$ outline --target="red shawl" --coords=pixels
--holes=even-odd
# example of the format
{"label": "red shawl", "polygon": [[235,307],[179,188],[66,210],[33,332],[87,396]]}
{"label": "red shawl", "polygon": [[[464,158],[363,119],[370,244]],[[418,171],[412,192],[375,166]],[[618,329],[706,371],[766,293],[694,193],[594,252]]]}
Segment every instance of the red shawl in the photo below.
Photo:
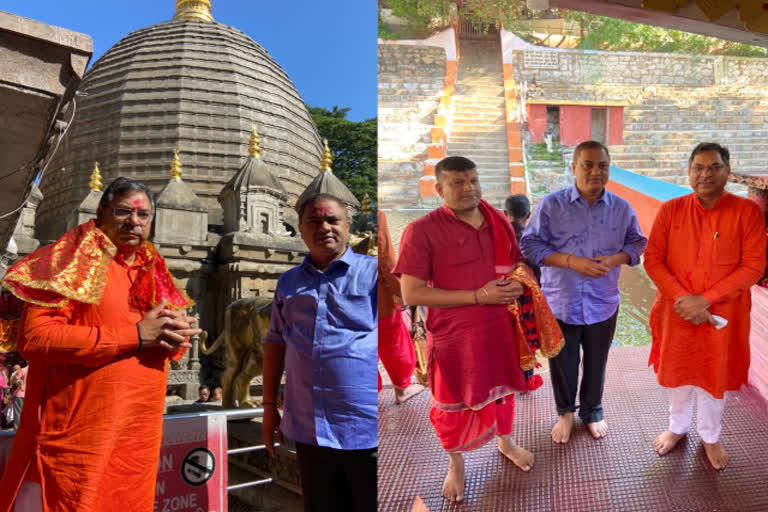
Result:
{"label": "red shawl", "polygon": [[[104,291],[107,269],[118,250],[110,239],[91,220],[70,230],[54,243],[43,247],[16,262],[7,272],[2,282],[15,296],[26,302],[46,307],[60,308],[72,300],[90,304],[98,304]],[[171,308],[187,308],[195,303],[176,284],[162,257],[149,241],[137,250],[137,260],[141,262],[141,267],[131,289],[131,307],[139,311],[148,311],[165,299]]]}
{"label": "red shawl", "polygon": [[[527,370],[536,367],[535,350],[539,349],[546,358],[556,357],[565,342],[562,333],[530,269],[522,263],[513,228],[504,215],[485,201],[480,201],[479,208],[490,225],[493,234],[495,270],[498,277],[518,281],[524,286],[524,292],[508,309],[518,337],[518,349],[522,369]],[[515,253],[515,260],[511,258]]]}

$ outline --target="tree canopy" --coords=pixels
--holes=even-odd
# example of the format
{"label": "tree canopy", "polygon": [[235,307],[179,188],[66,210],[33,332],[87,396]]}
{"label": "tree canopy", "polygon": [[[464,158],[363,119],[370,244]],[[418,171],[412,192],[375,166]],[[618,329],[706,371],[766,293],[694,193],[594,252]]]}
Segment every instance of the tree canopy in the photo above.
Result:
{"label": "tree canopy", "polygon": [[[450,18],[460,14],[479,24],[492,24],[502,23],[505,29],[514,33],[525,40],[534,43],[532,20],[540,18],[562,18],[577,22],[581,28],[582,38],[578,48],[611,51],[626,51],[768,57],[768,49],[716,38],[575,11],[552,9],[544,11],[532,11],[527,8],[525,0],[465,0],[460,12],[454,8],[455,0],[381,0],[379,5],[392,10],[392,14],[406,21],[413,35],[430,27],[436,30],[450,26]],[[388,30],[380,18],[380,37],[397,39],[397,35]]]}
{"label": "tree canopy", "polygon": [[320,107],[307,106],[312,116],[321,138],[327,139],[332,156],[332,169],[335,176],[339,178],[362,203],[364,196],[368,194],[372,206],[375,210],[377,197],[377,118],[372,118],[357,122],[346,119],[347,114],[351,108],[340,108],[336,105],[330,110]]}
{"label": "tree canopy", "polygon": [[727,40],[719,39],[691,33],[589,14],[573,11],[566,13],[567,18],[576,21],[581,25],[584,36],[578,48],[587,49],[696,54],[724,55],[756,57],[768,57],[768,49]]}

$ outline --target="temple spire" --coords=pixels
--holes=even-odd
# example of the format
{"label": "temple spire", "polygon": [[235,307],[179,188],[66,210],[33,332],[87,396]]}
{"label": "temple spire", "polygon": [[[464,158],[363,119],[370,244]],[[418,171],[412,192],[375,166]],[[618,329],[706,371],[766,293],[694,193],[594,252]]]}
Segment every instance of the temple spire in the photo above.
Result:
{"label": "temple spire", "polygon": [[211,0],[176,0],[176,11],[173,20],[195,20],[209,22],[213,22],[214,20],[211,13]]}
{"label": "temple spire", "polygon": [[249,153],[252,158],[260,159],[260,139],[257,132],[257,127],[255,123],[252,126],[252,132],[250,140],[249,149]]}
{"label": "temple spire", "polygon": [[89,184],[89,188],[94,191],[101,191],[103,187],[102,178],[100,172],[99,165],[98,161],[95,161],[93,170],[90,179]]}
{"label": "temple spire", "polygon": [[361,209],[363,214],[367,216],[371,211],[371,205],[370,198],[367,192],[364,195]]}
{"label": "temple spire", "polygon": [[182,165],[179,156],[179,149],[174,150],[174,156],[170,168],[169,173],[172,179],[180,180],[182,175]]}
{"label": "temple spire", "polygon": [[331,153],[329,148],[327,139],[323,139],[324,146],[322,158],[321,163],[321,172],[332,172],[331,166],[332,160]]}

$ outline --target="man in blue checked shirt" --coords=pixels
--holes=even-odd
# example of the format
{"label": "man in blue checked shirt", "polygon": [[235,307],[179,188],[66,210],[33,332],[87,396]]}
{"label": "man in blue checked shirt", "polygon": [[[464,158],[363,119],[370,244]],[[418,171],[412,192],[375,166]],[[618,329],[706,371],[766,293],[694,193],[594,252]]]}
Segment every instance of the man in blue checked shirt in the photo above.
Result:
{"label": "man in blue checked shirt", "polygon": [[[265,337],[263,438],[268,451],[274,457],[274,435],[281,443],[283,435],[295,440],[306,511],[376,510],[377,496],[377,289],[377,259],[357,254],[348,247],[350,219],[340,200],[327,194],[316,194],[297,205],[300,233],[310,252],[302,264],[284,273],[279,279],[273,304],[270,330]],[[284,369],[286,374],[282,421],[277,406],[279,384]]]}
{"label": "man in blue checked shirt", "polygon": [[609,179],[610,156],[607,148],[597,141],[585,141],[575,148],[572,167],[575,178],[575,186],[547,195],[537,207],[520,243],[521,250],[527,259],[541,266],[541,288],[564,334],[566,344],[558,356],[550,360],[550,371],[559,419],[551,431],[554,443],[567,443],[573,427],[581,347],[583,351],[583,371],[579,396],[579,415],[595,440],[607,435],[608,426],[603,417],[602,398],[608,354],[615,330],[620,298],[618,282],[621,264],[637,265],[648,241],[641,233],[634,211],[628,202],[604,189]]}

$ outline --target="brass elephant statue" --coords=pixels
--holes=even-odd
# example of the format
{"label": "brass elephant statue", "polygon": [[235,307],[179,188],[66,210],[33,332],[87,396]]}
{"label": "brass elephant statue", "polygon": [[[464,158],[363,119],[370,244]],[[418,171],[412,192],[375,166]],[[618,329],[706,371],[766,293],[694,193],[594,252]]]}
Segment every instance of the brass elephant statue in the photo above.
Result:
{"label": "brass elephant statue", "polygon": [[226,366],[221,382],[223,395],[222,404],[223,408],[251,408],[260,407],[261,403],[253,399],[250,394],[250,384],[253,378],[263,374],[264,347],[262,340],[269,329],[272,298],[264,297],[251,297],[238,300],[228,305],[225,311],[225,323],[223,331],[210,347],[205,346],[208,335],[206,331],[201,335],[200,350],[204,355],[210,355],[218,349],[222,343],[226,342]]}

